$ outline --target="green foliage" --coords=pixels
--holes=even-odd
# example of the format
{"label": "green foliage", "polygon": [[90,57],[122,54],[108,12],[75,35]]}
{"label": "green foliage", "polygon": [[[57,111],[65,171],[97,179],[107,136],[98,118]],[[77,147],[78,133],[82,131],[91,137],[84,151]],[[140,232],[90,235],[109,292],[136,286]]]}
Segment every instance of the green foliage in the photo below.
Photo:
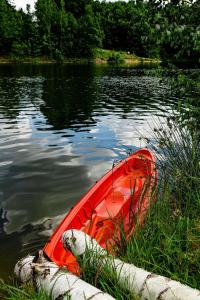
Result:
{"label": "green foliage", "polygon": [[[194,2],[178,1],[171,0],[167,2],[159,1],[122,1],[110,2],[90,0],[49,0],[45,1],[41,0],[37,1],[35,7],[35,13],[30,13],[30,6],[26,13],[21,10],[17,11],[8,0],[0,0],[0,55],[37,56],[45,55],[62,62],[65,57],[92,57],[96,47],[102,47],[106,49],[129,52],[138,56],[179,60],[189,60],[198,61],[200,50],[200,29],[199,24],[200,12],[198,0]],[[111,60],[118,61],[118,58],[111,58]]]}
{"label": "green foliage", "polygon": [[0,280],[0,297],[1,299],[10,300],[50,300],[50,297],[47,296],[45,292],[43,292],[37,293],[34,289],[32,285],[29,286],[29,285],[20,286],[17,282],[12,282],[11,284],[7,284],[2,280]]}
{"label": "green foliage", "polygon": [[108,63],[111,64],[117,65],[122,64],[124,63],[124,59],[123,59],[122,55],[119,54],[121,53],[112,53],[109,57],[108,59]]}
{"label": "green foliage", "polygon": [[22,21],[21,14],[17,12],[15,12],[14,8],[5,0],[0,0],[0,50],[0,54],[6,54],[6,53],[11,51],[13,41],[14,42],[15,42],[19,41],[21,37],[22,27]]}
{"label": "green foliage", "polygon": [[96,15],[101,15],[101,22],[105,35],[103,42],[103,47],[107,49],[124,50],[137,54],[139,56],[154,57],[161,57],[173,59],[188,59],[190,58],[198,60],[200,51],[199,46],[199,25],[198,20],[200,11],[197,2],[193,3],[181,2],[174,6],[174,2],[172,1],[164,5],[164,3],[156,1],[135,1],[124,2],[120,1],[111,3],[102,2],[101,4],[96,0],[93,5]]}

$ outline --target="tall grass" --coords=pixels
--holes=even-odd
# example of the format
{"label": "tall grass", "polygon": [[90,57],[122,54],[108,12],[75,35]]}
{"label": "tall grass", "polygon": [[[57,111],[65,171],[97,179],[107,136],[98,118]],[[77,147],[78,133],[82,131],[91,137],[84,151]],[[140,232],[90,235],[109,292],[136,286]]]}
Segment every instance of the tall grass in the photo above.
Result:
{"label": "tall grass", "polygon": [[125,286],[121,286],[119,282],[118,276],[115,271],[111,264],[106,266],[102,264],[101,265],[101,260],[98,255],[91,255],[91,253],[90,252],[86,250],[86,252],[84,256],[84,260],[79,258],[79,261],[81,269],[81,278],[87,282],[95,286],[99,289],[109,294],[118,300],[128,300],[133,299],[138,300],[139,298],[132,294]]}
{"label": "tall grass", "polygon": [[[124,262],[131,263],[147,270],[179,281],[192,287],[200,289],[200,146],[199,133],[193,128],[191,128],[181,122],[179,116],[175,116],[167,120],[167,126],[164,126],[159,119],[152,130],[154,139],[152,144],[148,145],[153,149],[157,157],[159,173],[159,181],[157,193],[157,201],[148,212],[144,224],[136,226],[134,235],[127,242],[125,246],[123,242],[116,253]],[[83,279],[95,285],[101,289],[111,294],[117,299],[133,299],[135,296],[130,294],[125,287],[120,286],[115,271],[108,266],[102,269],[100,264],[95,264],[95,260],[88,253],[81,263],[82,275]]]}
{"label": "tall grass", "polygon": [[35,291],[34,287],[31,285],[21,285],[16,281],[12,281],[10,284],[6,283],[2,280],[0,280],[0,299],[11,300],[50,300],[50,296],[49,298],[44,291],[39,292],[39,293]]}
{"label": "tall grass", "polygon": [[[199,133],[195,129],[181,123],[179,116],[168,119],[167,127],[164,127],[160,121],[154,130],[154,136],[155,138],[153,146],[157,156],[159,165],[160,176],[157,202],[149,212],[142,230],[138,229],[137,234],[133,236],[128,242],[126,255],[122,259],[138,266],[146,269],[182,282],[200,290],[200,144]],[[158,144],[155,148],[155,140]]]}
{"label": "tall grass", "polygon": [[[192,287],[200,289],[200,139],[199,132],[195,129],[180,121],[179,116],[175,116],[167,120],[167,126],[164,126],[159,119],[152,130],[153,142],[148,144],[154,151],[157,157],[159,173],[159,183],[156,191],[157,199],[155,203],[149,210],[143,225],[139,224],[135,229],[134,235],[126,242],[123,231],[121,233],[122,243],[117,244],[118,248],[115,252],[117,257],[124,261],[158,274],[166,276],[179,281]],[[119,284],[118,276],[111,266],[102,266],[100,259],[94,259],[88,251],[82,260],[79,258],[81,269],[81,278],[107,293],[111,294],[114,298],[119,300],[138,299],[136,296],[131,294],[126,287]],[[45,300],[49,298],[43,293],[39,295],[35,293],[32,289],[24,290],[20,288],[6,285],[0,281],[0,298],[2,294],[5,299],[15,300],[18,299],[25,299]],[[152,196],[155,197],[155,190]]]}

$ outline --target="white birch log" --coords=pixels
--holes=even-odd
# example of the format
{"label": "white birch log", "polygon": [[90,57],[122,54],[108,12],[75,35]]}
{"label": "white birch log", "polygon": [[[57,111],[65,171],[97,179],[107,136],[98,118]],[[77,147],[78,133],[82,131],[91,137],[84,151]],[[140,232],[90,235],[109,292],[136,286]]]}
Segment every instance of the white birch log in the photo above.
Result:
{"label": "white birch log", "polygon": [[14,272],[18,279],[22,282],[33,282],[39,291],[44,290],[53,300],[59,299],[68,300],[66,299],[77,300],[84,300],[88,299],[101,300],[114,300],[114,298],[80,279],[76,276],[71,274],[65,269],[60,268],[52,262],[45,261],[38,263],[33,263],[34,256],[27,256],[16,264]]}
{"label": "white birch log", "polygon": [[126,286],[133,294],[141,297],[141,299],[162,300],[200,300],[200,291],[189,287],[178,282],[170,279],[163,276],[157,275],[140,268],[138,268],[134,265],[125,263],[118,259],[116,259],[110,255],[93,239],[89,236],[83,232],[73,229],[75,230],[69,230],[65,232],[62,237],[63,246],[71,251],[75,255],[82,255],[83,257],[87,250],[93,254],[94,259],[98,259],[101,260],[101,265],[108,265],[115,270],[118,276],[121,285]]}

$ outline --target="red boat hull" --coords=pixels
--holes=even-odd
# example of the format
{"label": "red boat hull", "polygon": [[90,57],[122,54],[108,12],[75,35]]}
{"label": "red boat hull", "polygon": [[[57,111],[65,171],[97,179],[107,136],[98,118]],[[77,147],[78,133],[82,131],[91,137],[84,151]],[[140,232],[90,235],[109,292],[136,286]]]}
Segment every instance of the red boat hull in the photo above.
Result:
{"label": "red boat hull", "polygon": [[123,230],[127,239],[134,231],[135,222],[142,223],[146,212],[149,207],[151,200],[152,190],[157,181],[157,173],[155,165],[155,159],[152,153],[147,149],[141,149],[122,161],[100,179],[69,212],[55,231],[44,247],[44,251],[51,261],[55,262],[59,266],[66,266],[72,272],[77,273],[78,268],[75,257],[68,251],[64,250],[61,240],[63,232],[70,229],[77,229],[85,232],[97,240],[100,245],[105,248],[114,244],[117,236],[119,237],[119,226],[123,225]]}

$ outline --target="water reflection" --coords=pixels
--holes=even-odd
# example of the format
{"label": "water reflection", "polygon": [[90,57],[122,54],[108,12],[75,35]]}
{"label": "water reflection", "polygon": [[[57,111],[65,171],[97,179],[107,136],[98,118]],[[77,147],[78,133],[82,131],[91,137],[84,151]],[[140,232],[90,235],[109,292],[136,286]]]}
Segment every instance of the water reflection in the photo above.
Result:
{"label": "water reflection", "polygon": [[[35,250],[42,245],[52,230],[54,224],[88,189],[91,185],[111,167],[114,160],[126,157],[128,150],[132,151],[143,145],[139,139],[140,134],[148,131],[148,126],[152,124],[152,118],[157,115],[161,116],[170,111],[178,99],[179,95],[177,88],[173,88],[172,74],[163,76],[161,69],[122,69],[88,66],[0,66],[0,73],[0,208],[0,262],[1,266],[0,277],[8,274],[16,261],[22,254]],[[192,89],[187,92],[187,96],[196,97]],[[181,69],[175,73],[183,74]],[[8,255],[4,261],[4,252]]]}
{"label": "water reflection", "polygon": [[0,208],[0,238],[6,234],[5,232],[4,225],[4,224],[8,222],[7,215],[7,211],[6,211],[2,208]]}
{"label": "water reflection", "polygon": [[97,94],[97,86],[95,85],[94,74],[94,68],[90,69],[89,67],[82,72],[74,73],[70,74],[62,70],[61,74],[56,74],[59,76],[48,79],[44,82],[43,91],[43,96],[42,96],[44,103],[40,108],[41,112],[47,117],[49,124],[53,125],[53,129],[59,130],[69,128],[73,128],[74,131],[88,131],[87,127],[95,125],[95,121],[92,117],[92,114],[96,100]]}

